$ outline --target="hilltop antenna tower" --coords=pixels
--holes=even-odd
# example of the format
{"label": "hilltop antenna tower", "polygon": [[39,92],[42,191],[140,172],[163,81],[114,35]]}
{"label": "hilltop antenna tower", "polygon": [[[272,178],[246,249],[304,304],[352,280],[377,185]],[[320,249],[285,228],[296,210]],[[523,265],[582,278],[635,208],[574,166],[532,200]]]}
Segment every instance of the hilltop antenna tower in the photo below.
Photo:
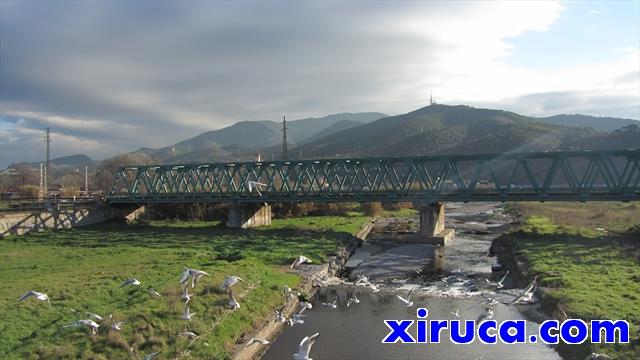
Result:
{"label": "hilltop antenna tower", "polygon": [[85,165],[84,178],[84,187],[85,197],[89,197],[88,184],[88,165]]}
{"label": "hilltop antenna tower", "polygon": [[431,91],[430,94],[430,105],[435,105],[435,101],[433,100],[433,96]]}
{"label": "hilltop antenna tower", "polygon": [[283,126],[282,130],[283,134],[282,136],[283,142],[283,152],[282,157],[283,155],[283,160],[287,161],[288,156],[287,151],[288,153],[287,144],[287,133],[286,122],[286,118],[287,117],[283,116]]}
{"label": "hilltop antenna tower", "polygon": [[46,159],[44,171],[44,184],[43,188],[44,192],[44,198],[48,198],[50,193],[51,187],[51,174],[50,151],[50,146],[51,142],[50,133],[50,128],[48,127],[45,129],[46,133],[45,137],[46,147]]}

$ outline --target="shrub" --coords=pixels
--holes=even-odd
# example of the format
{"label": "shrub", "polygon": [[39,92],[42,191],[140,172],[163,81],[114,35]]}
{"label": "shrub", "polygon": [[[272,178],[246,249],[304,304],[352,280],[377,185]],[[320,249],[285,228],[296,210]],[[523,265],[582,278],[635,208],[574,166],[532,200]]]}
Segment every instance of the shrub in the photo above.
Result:
{"label": "shrub", "polygon": [[370,216],[377,216],[383,212],[383,210],[382,206],[380,202],[372,202],[370,203],[366,203],[362,204],[362,210],[365,215]]}

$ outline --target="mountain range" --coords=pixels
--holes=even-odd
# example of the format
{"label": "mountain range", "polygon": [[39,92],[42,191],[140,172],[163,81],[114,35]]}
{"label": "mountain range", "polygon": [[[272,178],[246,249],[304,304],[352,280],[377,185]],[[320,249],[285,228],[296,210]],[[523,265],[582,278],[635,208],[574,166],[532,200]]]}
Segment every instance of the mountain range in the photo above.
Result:
{"label": "mountain range", "polygon": [[[287,121],[287,139],[290,159],[304,159],[337,157],[394,156],[450,154],[489,153],[512,151],[546,151],[564,149],[615,149],[640,148],[640,124],[637,120],[581,115],[559,115],[541,118],[525,116],[513,112],[456,105],[433,104],[404,114],[391,116],[380,113],[341,113],[318,118],[310,118]],[[258,153],[265,159],[282,159],[282,122],[266,121],[243,121],[215,131],[209,131],[171,145],[157,149],[142,148],[124,155],[142,155],[152,162],[161,164],[178,163],[238,161],[253,161]],[[94,166],[98,163],[85,155],[74,155],[52,160],[53,164],[58,167]],[[26,164],[37,167],[38,163]]]}

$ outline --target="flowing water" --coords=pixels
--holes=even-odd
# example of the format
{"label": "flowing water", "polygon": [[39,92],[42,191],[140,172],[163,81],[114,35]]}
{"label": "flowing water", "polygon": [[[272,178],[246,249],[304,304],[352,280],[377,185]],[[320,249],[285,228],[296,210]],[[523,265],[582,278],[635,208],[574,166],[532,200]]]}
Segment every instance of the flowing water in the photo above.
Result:
{"label": "flowing water", "polygon": [[[448,330],[442,332],[442,341],[437,344],[382,344],[382,340],[389,332],[384,319],[401,319],[416,320],[416,309],[421,306],[429,310],[428,320],[457,319],[452,313],[459,311],[460,320],[476,320],[485,310],[487,298],[495,298],[499,303],[493,307],[496,321],[525,319],[521,312],[529,306],[506,306],[519,291],[507,277],[504,289],[497,290],[486,285],[485,279],[492,277],[491,267],[496,261],[488,256],[488,249],[493,238],[508,226],[509,217],[502,215],[500,204],[448,206],[447,227],[455,227],[457,232],[454,245],[447,247],[399,244],[388,240],[389,234],[373,235],[366,246],[351,261],[351,281],[345,280],[345,284],[319,288],[312,301],[313,308],[305,311],[304,323],[289,327],[277,338],[262,359],[291,359],[303,337],[319,332],[320,336],[312,348],[310,356],[316,360],[333,359],[561,359],[553,349],[543,344],[484,344],[476,339],[473,343],[464,345],[453,344],[449,339]],[[353,281],[359,275],[365,275],[382,290],[374,293],[369,287],[353,285]],[[407,307],[395,295],[405,296],[411,288],[413,306]],[[537,334],[538,324],[527,320],[527,335]],[[361,301],[347,307],[348,299],[354,295]],[[336,309],[322,305],[337,300]],[[389,220],[381,222],[388,230],[390,223],[397,220]],[[409,332],[415,337],[416,329],[414,325]],[[408,226],[415,226],[415,218]]]}

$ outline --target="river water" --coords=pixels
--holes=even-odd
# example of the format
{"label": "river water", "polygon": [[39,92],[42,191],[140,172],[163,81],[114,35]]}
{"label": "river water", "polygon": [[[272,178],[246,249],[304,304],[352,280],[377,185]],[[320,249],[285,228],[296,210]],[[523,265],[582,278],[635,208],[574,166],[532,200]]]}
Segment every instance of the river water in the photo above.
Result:
{"label": "river water", "polygon": [[[491,359],[561,359],[551,347],[540,343],[508,345],[500,343],[488,345],[478,341],[465,345],[452,344],[448,337],[448,329],[442,332],[443,340],[437,344],[384,344],[380,341],[390,332],[384,319],[401,319],[416,320],[416,309],[421,306],[429,310],[428,320],[457,319],[453,314],[459,309],[460,320],[476,320],[485,310],[487,297],[495,298],[499,303],[493,307],[496,321],[525,319],[521,312],[535,306],[506,306],[519,291],[507,277],[504,289],[497,290],[486,286],[485,278],[496,278],[501,274],[492,274],[491,267],[495,259],[488,257],[488,249],[492,239],[507,228],[510,220],[499,204],[464,205],[454,204],[447,207],[447,227],[457,228],[456,238],[452,246],[441,248],[424,245],[399,244],[389,240],[390,234],[373,235],[361,252],[352,258],[351,280],[360,275],[368,276],[370,281],[379,285],[381,291],[373,293],[370,288],[356,285],[346,279],[344,284],[319,288],[312,301],[313,308],[305,312],[305,323],[286,328],[264,355],[263,359],[291,359],[303,337],[319,332],[320,336],[312,348],[310,356],[314,359]],[[411,299],[415,304],[409,308],[395,296],[404,295],[413,288]],[[538,324],[527,320],[527,335],[537,334]],[[361,303],[346,306],[349,298],[355,294]],[[381,222],[387,230],[396,220],[388,219]],[[334,309],[321,304],[336,300],[338,306]],[[416,227],[414,219],[409,221],[408,227]],[[415,337],[415,325],[409,332]],[[400,227],[407,226],[404,219]]]}

